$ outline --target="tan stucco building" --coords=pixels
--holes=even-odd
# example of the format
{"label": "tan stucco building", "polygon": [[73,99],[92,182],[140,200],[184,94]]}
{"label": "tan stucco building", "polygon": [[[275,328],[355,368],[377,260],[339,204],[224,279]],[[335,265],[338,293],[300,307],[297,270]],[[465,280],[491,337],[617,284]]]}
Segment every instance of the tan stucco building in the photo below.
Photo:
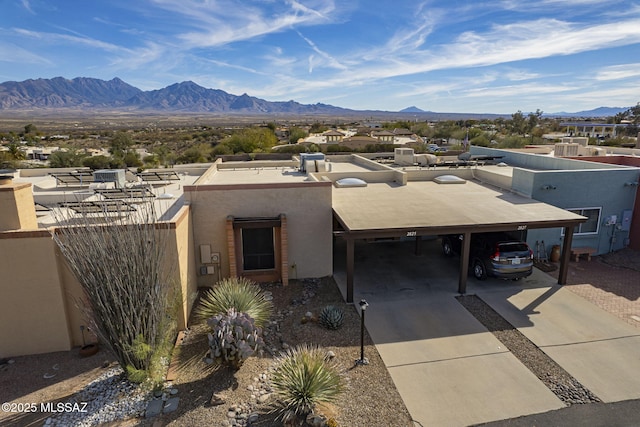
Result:
{"label": "tan stucco building", "polygon": [[[144,184],[154,197],[136,203],[153,203],[162,222],[168,223],[171,235],[168,241],[167,261],[184,297],[179,327],[185,328],[198,288],[213,286],[221,278],[243,276],[259,281],[279,281],[286,285],[293,280],[333,275],[334,239],[346,239],[347,302],[353,298],[354,241],[384,238],[415,239],[417,247],[422,237],[459,232],[468,236],[474,232],[552,227],[565,230],[564,245],[570,248],[573,228],[587,218],[518,194],[512,190],[514,179],[513,169],[486,165],[460,168],[379,163],[364,155],[350,154],[307,159],[303,165],[298,157],[287,160],[218,161],[205,165],[189,165],[148,172],[144,176],[127,173],[125,187]],[[73,200],[94,206],[105,202],[104,184],[91,179],[62,184],[64,172],[73,175],[75,171],[47,170],[24,170],[15,174],[14,179],[0,184],[0,288],[0,357],[68,350],[83,343],[80,327],[86,323],[76,305],[83,296],[81,290],[51,236],[58,224],[46,209],[66,209],[58,203]],[[443,175],[456,175],[464,185],[450,186],[438,182]],[[461,257],[459,289],[463,294],[466,281],[465,257]],[[563,254],[560,281],[566,280],[567,249]],[[102,220],[108,225],[109,219],[106,214]]]}

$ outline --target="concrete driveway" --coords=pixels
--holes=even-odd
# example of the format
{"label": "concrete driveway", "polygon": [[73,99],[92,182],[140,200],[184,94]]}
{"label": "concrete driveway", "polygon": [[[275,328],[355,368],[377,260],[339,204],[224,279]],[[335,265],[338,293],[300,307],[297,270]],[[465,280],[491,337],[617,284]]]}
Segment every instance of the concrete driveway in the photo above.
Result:
{"label": "concrete driveway", "polygon": [[[441,255],[438,240],[424,242],[422,256],[413,255],[413,242],[357,243],[355,253],[355,300],[366,299],[370,305],[366,317],[366,326],[414,420],[424,426],[438,425],[463,426],[549,411],[566,406],[456,300],[458,258],[449,259]],[[640,331],[555,284],[555,279],[535,269],[532,277],[516,282],[490,279],[481,283],[469,277],[468,292],[479,296],[604,402],[640,398]],[[343,255],[339,241],[336,245],[334,276],[344,295],[346,291]]]}

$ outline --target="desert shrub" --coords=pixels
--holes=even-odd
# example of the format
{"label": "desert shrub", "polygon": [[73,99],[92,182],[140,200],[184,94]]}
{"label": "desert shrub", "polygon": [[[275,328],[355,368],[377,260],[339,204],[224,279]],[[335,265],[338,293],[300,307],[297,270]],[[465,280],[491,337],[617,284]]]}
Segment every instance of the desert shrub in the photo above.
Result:
{"label": "desert shrub", "polygon": [[245,313],[239,313],[234,309],[230,309],[226,314],[214,316],[206,322],[212,328],[213,332],[208,334],[209,347],[210,349],[205,361],[209,363],[216,362],[230,366],[237,370],[241,367],[245,360],[257,352],[265,344],[261,337],[262,332],[260,328],[256,327],[254,319]]}
{"label": "desert shrub", "polygon": [[332,305],[328,305],[323,308],[320,313],[318,318],[318,322],[323,326],[328,329],[333,330],[337,330],[342,326],[344,319],[344,312],[340,309]]}
{"label": "desert shrub", "polygon": [[[52,231],[53,237],[83,290],[85,298],[76,302],[102,343],[110,350],[132,381],[141,382],[148,378],[156,380],[162,375],[157,375],[163,359],[168,359],[177,329],[177,310],[183,301],[178,287],[173,282],[173,271],[166,268],[165,248],[169,232],[168,226],[158,221],[153,206],[140,206],[135,214],[116,218],[107,225],[95,224],[95,218],[85,215],[79,217],[71,213],[60,212],[56,217],[59,226]],[[78,225],[69,226],[71,220]]]}
{"label": "desert shrub", "polygon": [[238,312],[245,313],[253,319],[258,327],[263,327],[269,319],[272,311],[272,303],[266,299],[264,294],[258,285],[251,281],[245,278],[228,278],[220,281],[211,289],[204,294],[199,305],[196,309],[196,316],[198,319],[205,320],[218,315],[225,315],[230,309],[234,309]]}
{"label": "desert shrub", "polygon": [[303,344],[290,349],[276,360],[276,366],[271,378],[272,386],[281,403],[281,417],[285,420],[289,420],[295,417],[302,418],[313,412],[318,404],[335,402],[344,389],[344,381],[337,365],[326,358],[326,351],[320,347]]}

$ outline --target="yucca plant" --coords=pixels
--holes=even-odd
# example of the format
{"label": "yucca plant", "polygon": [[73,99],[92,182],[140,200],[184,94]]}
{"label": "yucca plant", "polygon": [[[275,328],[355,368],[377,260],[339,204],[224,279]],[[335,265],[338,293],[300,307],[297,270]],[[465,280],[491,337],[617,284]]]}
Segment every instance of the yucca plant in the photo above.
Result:
{"label": "yucca plant", "polygon": [[266,324],[270,317],[272,310],[272,302],[266,299],[263,292],[257,284],[245,278],[239,278],[227,278],[220,281],[211,289],[204,294],[196,311],[196,317],[201,320],[206,320],[218,315],[224,315],[231,309],[235,309],[235,311],[249,315],[254,321],[256,326],[262,328]]}
{"label": "yucca plant", "polygon": [[285,421],[293,417],[304,418],[314,410],[319,403],[333,403],[344,390],[343,378],[336,364],[326,359],[326,351],[317,346],[303,344],[290,349],[276,360],[276,366],[271,378],[271,384],[282,405],[281,416]]}
{"label": "yucca plant", "polygon": [[326,328],[331,330],[335,330],[339,329],[342,325],[344,320],[344,312],[340,309],[332,305],[328,305],[322,309],[318,318],[319,323]]}

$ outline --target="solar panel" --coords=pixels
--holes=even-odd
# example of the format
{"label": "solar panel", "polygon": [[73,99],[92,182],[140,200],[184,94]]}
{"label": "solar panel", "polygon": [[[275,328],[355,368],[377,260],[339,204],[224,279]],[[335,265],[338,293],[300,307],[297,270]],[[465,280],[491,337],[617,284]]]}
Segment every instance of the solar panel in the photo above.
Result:
{"label": "solar panel", "polygon": [[155,172],[151,171],[141,172],[136,175],[146,182],[169,181],[178,181],[181,179],[175,171],[159,171]]}
{"label": "solar panel", "polygon": [[53,173],[49,175],[53,176],[56,180],[56,185],[63,184],[68,186],[73,185],[87,185],[91,184],[94,180],[92,172],[86,171],[88,172],[67,172]]}
{"label": "solar panel", "polygon": [[95,201],[70,202],[62,203],[59,206],[68,208],[78,213],[84,214],[95,213],[116,213],[131,212],[137,210],[134,206],[122,200],[99,200]]}
{"label": "solar panel", "polygon": [[108,200],[135,199],[147,199],[155,197],[155,194],[146,187],[131,187],[127,188],[99,189],[94,189],[95,193],[100,194],[104,198]]}

